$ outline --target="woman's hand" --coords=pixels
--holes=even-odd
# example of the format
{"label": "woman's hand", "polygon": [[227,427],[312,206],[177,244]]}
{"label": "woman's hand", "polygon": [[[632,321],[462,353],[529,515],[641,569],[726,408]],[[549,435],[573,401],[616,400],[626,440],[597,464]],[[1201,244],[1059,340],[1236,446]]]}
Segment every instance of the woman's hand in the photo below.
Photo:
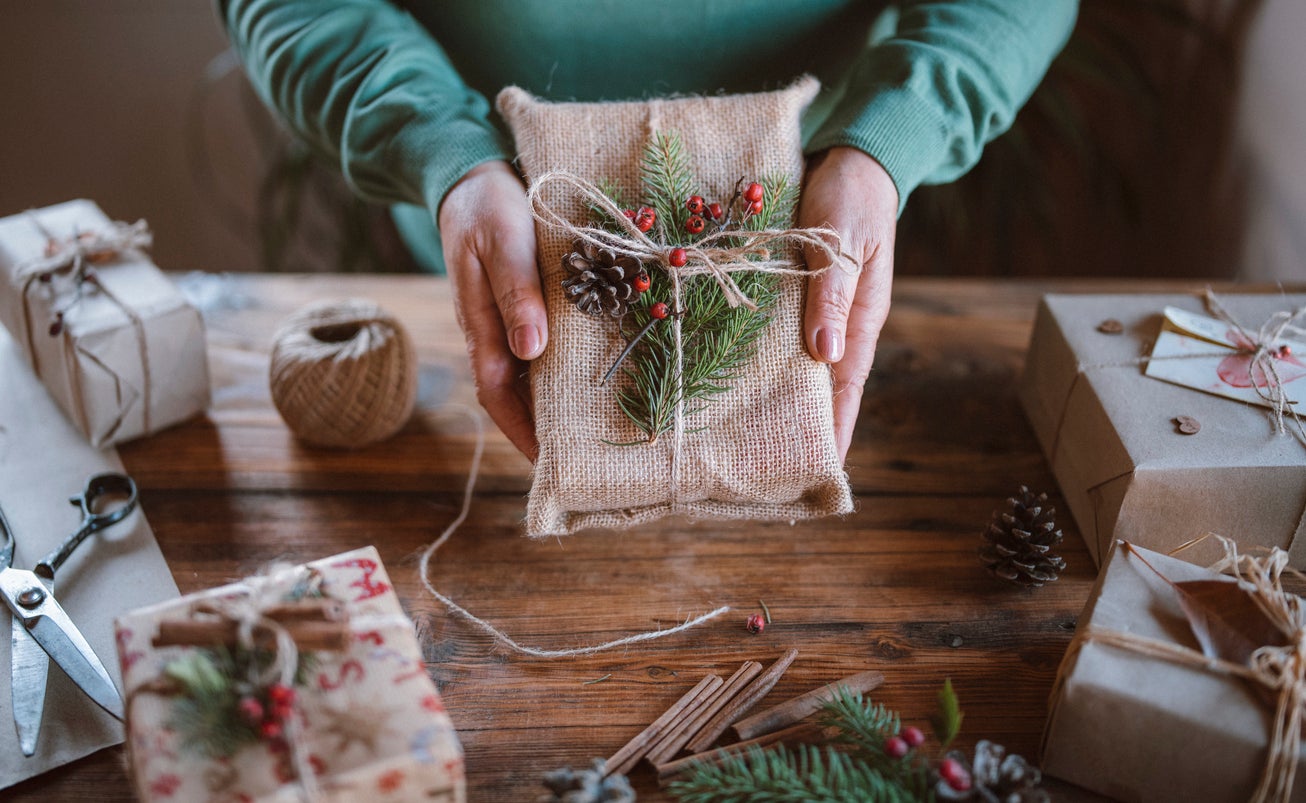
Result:
{"label": "woman's hand", "polygon": [[[798,214],[798,224],[803,227],[829,226],[841,234],[843,251],[862,269],[857,275],[836,266],[811,279],[805,311],[804,326],[807,347],[814,359],[833,364],[834,432],[841,461],[846,458],[860,406],[864,384],[872,367],[878,336],[889,312],[898,203],[896,184],[878,162],[861,151],[846,147],[834,147],[814,157],[810,163]],[[805,254],[810,269],[826,268],[829,261],[810,248]]]}
{"label": "woman's hand", "polygon": [[523,185],[514,170],[506,162],[492,161],[474,167],[446,195],[438,213],[445,263],[453,283],[455,312],[466,339],[478,401],[513,444],[533,461],[539,454],[524,364],[542,353],[548,340],[547,320],[537,268],[534,224],[527,206]]}

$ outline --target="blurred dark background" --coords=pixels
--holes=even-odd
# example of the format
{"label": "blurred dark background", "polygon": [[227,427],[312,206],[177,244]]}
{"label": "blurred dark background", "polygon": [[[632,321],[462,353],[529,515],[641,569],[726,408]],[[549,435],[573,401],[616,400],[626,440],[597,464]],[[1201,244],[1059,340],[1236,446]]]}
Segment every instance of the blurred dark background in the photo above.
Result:
{"label": "blurred dark background", "polygon": [[[1306,280],[1306,61],[1306,4],[1298,0],[1083,0],[1076,33],[1011,132],[991,144],[978,168],[955,184],[916,191],[900,224],[899,274],[1208,277]],[[208,0],[49,0],[38,4],[6,3],[0,13],[0,100],[0,216],[81,196],[94,199],[114,218],[147,218],[156,232],[156,262],[170,270],[399,271],[411,269],[383,210],[352,199],[334,173],[286,136],[256,101],[230,57]]]}

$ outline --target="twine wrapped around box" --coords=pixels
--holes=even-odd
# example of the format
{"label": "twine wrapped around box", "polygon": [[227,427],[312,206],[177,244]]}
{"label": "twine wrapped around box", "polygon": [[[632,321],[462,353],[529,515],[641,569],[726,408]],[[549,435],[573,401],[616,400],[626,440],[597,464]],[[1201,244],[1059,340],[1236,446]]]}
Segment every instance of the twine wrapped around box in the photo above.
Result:
{"label": "twine wrapped around box", "polygon": [[[625,527],[677,513],[702,518],[795,520],[850,512],[853,499],[834,443],[830,371],[805,353],[801,332],[803,278],[777,265],[779,296],[755,352],[727,391],[698,410],[677,415],[675,436],[629,446],[640,437],[600,381],[627,344],[610,323],[578,314],[564,297],[560,282],[562,256],[573,243],[565,227],[541,223],[537,228],[542,283],[549,316],[549,347],[531,365],[531,384],[540,449],[527,511],[527,535],[539,537],[598,527]],[[704,193],[725,198],[741,176],[785,175],[797,185],[803,168],[798,118],[819,87],[810,77],[780,92],[616,103],[545,103],[514,87],[501,92],[497,106],[514,131],[522,168],[532,184],[547,174],[563,173],[590,184],[607,181],[634,195],[640,186],[640,154],[653,133],[678,131]],[[544,208],[563,220],[583,225],[588,213],[585,197],[560,180],[532,191],[537,211]],[[728,272],[706,269],[721,283],[728,300],[745,301],[729,292]]]}

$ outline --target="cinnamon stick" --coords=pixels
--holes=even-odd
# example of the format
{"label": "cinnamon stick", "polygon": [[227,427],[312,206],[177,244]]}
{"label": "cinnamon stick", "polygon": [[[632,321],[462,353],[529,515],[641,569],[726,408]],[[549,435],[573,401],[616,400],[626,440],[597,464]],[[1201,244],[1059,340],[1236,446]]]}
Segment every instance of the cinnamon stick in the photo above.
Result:
{"label": "cinnamon stick", "polygon": [[736,743],[707,752],[692,754],[686,757],[667,763],[656,765],[659,787],[665,787],[678,776],[687,770],[702,763],[719,764],[732,757],[742,755],[751,747],[763,747],[783,742],[796,742],[815,737],[823,730],[813,723],[801,723],[785,729],[772,732],[749,740]]}
{"label": "cinnamon stick", "polygon": [[690,752],[700,752],[713,744],[725,731],[728,727],[749,711],[773,688],[799,653],[796,649],[790,649],[763,673],[757,677],[703,726],[702,730],[686,745]]}
{"label": "cinnamon stick", "polygon": [[676,726],[669,730],[651,746],[645,758],[654,765],[663,763],[675,756],[702,728],[717,713],[762,670],[762,665],[755,661],[747,661],[709,697],[691,711],[686,711]]}
{"label": "cinnamon stick", "polygon": [[671,728],[684,711],[700,699],[711,695],[724,681],[717,675],[708,675],[678,700],[659,717],[609,758],[606,763],[606,774],[628,773],[645,754],[647,750],[660,734]]}
{"label": "cinnamon stick", "polygon": [[[196,647],[224,645],[228,647],[235,647],[239,644],[238,623],[231,620],[177,620],[160,622],[157,633],[152,640],[153,647],[187,646]],[[300,649],[310,651],[340,651],[348,646],[350,635],[347,623],[341,622],[292,620],[282,623]],[[272,638],[265,632],[256,632],[255,639],[258,644],[271,644]]]}
{"label": "cinnamon stick", "polygon": [[866,693],[879,687],[884,681],[883,673],[876,671],[865,671],[808,692],[800,696],[736,722],[731,728],[738,739],[745,740],[789,726],[802,720],[819,710],[828,702],[834,699],[841,688],[858,693]]}

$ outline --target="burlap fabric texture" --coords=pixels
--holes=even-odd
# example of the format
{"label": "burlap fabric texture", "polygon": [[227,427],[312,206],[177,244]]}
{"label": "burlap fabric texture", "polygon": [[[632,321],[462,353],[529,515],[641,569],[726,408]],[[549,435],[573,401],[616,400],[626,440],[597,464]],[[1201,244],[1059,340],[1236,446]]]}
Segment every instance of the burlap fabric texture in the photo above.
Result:
{"label": "burlap fabric texture", "polygon": [[[780,297],[756,351],[730,389],[685,419],[682,438],[668,433],[652,444],[617,445],[641,439],[641,433],[619,410],[612,388],[599,383],[625,344],[613,319],[586,316],[565,300],[561,287],[561,256],[571,248],[568,234],[538,224],[538,252],[550,330],[547,350],[531,364],[531,384],[540,449],[527,508],[527,534],[536,538],[594,528],[625,527],[677,513],[697,518],[795,520],[851,512],[853,499],[833,439],[830,371],[806,353],[801,328],[803,278],[782,277]],[[592,182],[611,181],[630,197],[640,197],[639,167],[643,148],[654,132],[678,132],[705,198],[727,200],[738,179],[786,173],[799,182],[803,167],[799,127],[801,114],[820,88],[815,78],[805,78],[786,89],[769,93],[610,103],[549,103],[515,87],[501,91],[496,104],[513,131],[526,180],[563,170]],[[546,189],[542,200],[569,220],[584,221],[587,211],[582,201],[559,186]]]}

